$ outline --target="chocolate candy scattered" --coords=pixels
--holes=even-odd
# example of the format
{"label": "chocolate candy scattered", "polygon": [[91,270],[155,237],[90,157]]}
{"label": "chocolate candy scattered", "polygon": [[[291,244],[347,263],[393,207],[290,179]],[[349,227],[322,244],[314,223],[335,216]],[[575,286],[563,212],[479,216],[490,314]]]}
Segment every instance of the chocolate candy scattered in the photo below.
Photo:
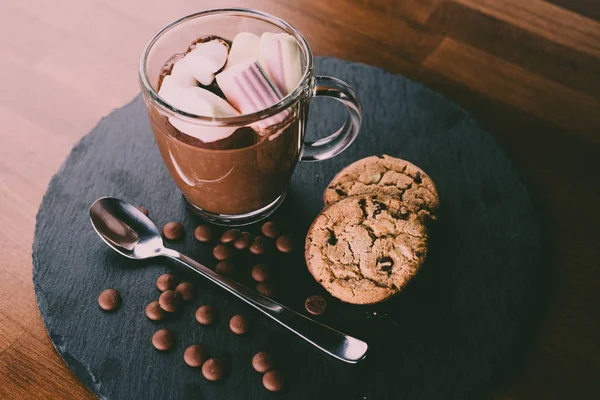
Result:
{"label": "chocolate candy scattered", "polygon": [[152,301],[152,302],[148,304],[145,311],[147,316],[150,320],[157,321],[161,320],[165,318],[167,314],[166,313],[160,306],[158,301]]}
{"label": "chocolate candy scattered", "polygon": [[256,353],[252,359],[252,366],[257,372],[264,373],[272,369],[274,367],[272,358],[269,353],[265,352]]}
{"label": "chocolate candy scattered", "polygon": [[234,316],[230,319],[229,326],[232,332],[233,332],[238,335],[242,335],[248,332],[249,324],[247,320],[243,315],[239,314]]}
{"label": "chocolate candy scattered", "polygon": [[289,253],[293,252],[295,248],[294,241],[292,236],[288,234],[284,234],[284,235],[279,236],[276,241],[276,246],[279,251],[285,253]]}
{"label": "chocolate candy scattered", "polygon": [[266,264],[259,264],[257,265],[256,265],[252,268],[251,275],[254,280],[258,282],[263,282],[270,278],[271,274],[271,268]]}
{"label": "chocolate candy scattered", "polygon": [[266,238],[274,239],[278,237],[280,233],[280,230],[278,226],[275,222],[271,221],[269,221],[262,225],[261,230],[264,236],[268,237]]}
{"label": "chocolate candy scattered", "polygon": [[308,297],[305,301],[305,307],[307,311],[311,314],[316,315],[321,315],[325,312],[327,307],[327,303],[324,297],[317,295],[313,295]]}
{"label": "chocolate candy scattered", "polygon": [[213,241],[214,237],[214,233],[212,228],[209,224],[204,224],[197,227],[194,232],[194,235],[197,240],[204,243]]}
{"label": "chocolate candy scattered", "polygon": [[174,336],[172,332],[167,329],[163,329],[156,331],[152,337],[152,344],[157,350],[164,351],[169,350],[173,346],[174,340]]}
{"label": "chocolate candy scattered", "polygon": [[225,261],[221,261],[216,265],[215,270],[218,274],[226,276],[232,276],[235,272],[235,268],[234,264],[229,261],[223,260]]}
{"label": "chocolate candy scattered", "polygon": [[274,288],[270,283],[266,282],[262,282],[257,284],[256,288],[257,292],[258,292],[264,296],[269,297],[273,297],[275,296],[275,292]]}
{"label": "chocolate candy scattered", "polygon": [[193,284],[189,282],[181,282],[175,289],[175,290],[181,297],[184,301],[188,301],[192,300],[195,296],[195,288]]}
{"label": "chocolate candy scattered", "polygon": [[181,296],[176,291],[172,290],[167,290],[160,295],[159,300],[159,304],[162,309],[168,312],[173,312],[177,311],[181,303]]}
{"label": "chocolate candy scattered", "polygon": [[247,249],[251,244],[253,240],[252,236],[251,234],[247,232],[243,232],[239,238],[233,243],[233,245],[236,249],[241,250]]}
{"label": "chocolate candy scattered", "polygon": [[217,244],[213,250],[213,254],[216,259],[220,261],[232,258],[235,254],[235,250],[234,249],[231,245],[227,244]]}
{"label": "chocolate candy scattered", "polygon": [[205,362],[202,366],[202,373],[204,377],[208,380],[212,381],[216,381],[222,378],[224,374],[224,367],[223,363],[219,359],[211,358]]}
{"label": "chocolate candy scattered", "polygon": [[195,368],[199,367],[206,361],[207,357],[206,351],[203,346],[198,344],[194,344],[187,348],[184,353],[184,360],[187,365]]}
{"label": "chocolate candy scattered", "polygon": [[150,215],[149,214],[149,213],[148,209],[143,206],[137,206],[139,207],[135,207],[140,211],[146,216]]}
{"label": "chocolate candy scattered", "polygon": [[283,378],[280,373],[276,370],[270,370],[264,374],[262,381],[265,388],[270,391],[275,392],[282,390],[284,387],[284,382]]}
{"label": "chocolate candy scattered", "polygon": [[196,310],[195,315],[197,322],[203,325],[209,325],[213,323],[215,316],[215,311],[213,307],[208,305],[203,305]]}
{"label": "chocolate candy scattered", "polygon": [[172,274],[167,273],[160,275],[157,279],[156,284],[157,288],[161,291],[171,290],[175,289],[178,283],[178,279]]}
{"label": "chocolate candy scattered", "polygon": [[223,233],[221,237],[221,242],[224,243],[229,243],[234,241],[238,239],[241,235],[241,231],[238,229],[230,229]]}
{"label": "chocolate candy scattered", "polygon": [[256,236],[254,239],[252,244],[249,249],[251,253],[255,254],[256,255],[261,255],[267,252],[268,247],[268,243],[266,239],[264,237],[260,236]]}
{"label": "chocolate candy scattered", "polygon": [[178,222],[169,222],[163,226],[162,232],[164,237],[169,240],[178,240],[182,238],[184,234],[184,229],[182,224]]}
{"label": "chocolate candy scattered", "polygon": [[98,303],[101,309],[105,311],[113,311],[117,309],[120,305],[121,299],[120,295],[118,291],[114,289],[107,289],[102,291],[98,298]]}

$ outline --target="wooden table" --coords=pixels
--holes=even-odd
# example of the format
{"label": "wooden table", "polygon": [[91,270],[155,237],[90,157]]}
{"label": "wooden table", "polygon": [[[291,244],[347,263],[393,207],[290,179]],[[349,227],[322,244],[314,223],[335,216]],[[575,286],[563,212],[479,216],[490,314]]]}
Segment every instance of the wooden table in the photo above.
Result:
{"label": "wooden table", "polygon": [[528,183],[552,237],[552,260],[546,270],[554,285],[546,314],[541,317],[537,333],[510,377],[500,380],[490,391],[489,399],[600,399],[600,208],[600,94],[600,2],[594,0],[248,0],[244,1],[192,0],[169,2],[161,0],[2,0],[0,11],[0,231],[0,399],[85,399],[94,397],[72,376],[52,347],[37,310],[31,274],[31,252],[36,212],[47,185],[73,145],[103,117],[138,94],[136,75],[137,59],[144,44],[156,30],[177,17],[200,9],[228,5],[241,5],[271,12],[291,22],[305,34],[317,55],[328,55],[376,65],[428,85],[467,108],[489,127]]}

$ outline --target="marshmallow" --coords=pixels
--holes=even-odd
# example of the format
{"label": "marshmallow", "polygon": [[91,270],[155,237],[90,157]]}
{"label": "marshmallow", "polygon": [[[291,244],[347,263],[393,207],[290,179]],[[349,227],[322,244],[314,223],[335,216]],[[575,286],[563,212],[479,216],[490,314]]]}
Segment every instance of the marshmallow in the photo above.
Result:
{"label": "marshmallow", "polygon": [[250,32],[242,32],[237,34],[233,40],[226,67],[226,69],[247,60],[255,59],[259,59],[260,37]]}
{"label": "marshmallow", "polygon": [[[167,103],[176,108],[187,113],[201,116],[214,117],[226,117],[239,115],[239,112],[226,101],[208,90],[198,87],[191,87],[183,88],[179,86],[172,76],[166,76],[158,93]],[[215,127],[191,123],[174,117],[169,117],[169,122],[180,131],[188,135],[196,138],[206,143],[223,139],[231,135],[236,129],[236,127]]]}
{"label": "marshmallow", "polygon": [[303,69],[299,46],[295,38],[288,34],[282,33],[277,34],[269,32],[265,32],[260,39],[260,56],[259,60],[264,69],[280,91],[284,96],[293,91],[298,85],[302,77]]}
{"label": "marshmallow", "polygon": [[[248,114],[266,109],[277,103],[282,98],[281,94],[268,77],[256,59],[243,62],[225,70],[216,77],[217,82],[221,90],[231,105],[244,114]],[[272,125],[282,122],[289,113],[288,109],[278,114],[265,120],[258,121],[252,125],[260,129],[264,129]]]}
{"label": "marshmallow", "polygon": [[215,39],[208,42],[202,43],[198,43],[194,49],[190,52],[181,60],[176,63],[173,68],[179,66],[179,69],[184,70],[186,74],[193,76],[200,84],[207,86],[213,82],[214,78],[214,74],[222,68],[227,60],[229,49],[228,44],[219,39]]}

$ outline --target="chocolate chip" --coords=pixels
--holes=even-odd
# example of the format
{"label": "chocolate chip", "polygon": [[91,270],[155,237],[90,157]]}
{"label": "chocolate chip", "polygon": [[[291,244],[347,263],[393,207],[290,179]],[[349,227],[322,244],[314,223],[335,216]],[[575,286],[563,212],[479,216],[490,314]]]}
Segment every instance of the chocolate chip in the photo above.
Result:
{"label": "chocolate chip", "polygon": [[249,249],[251,253],[252,253],[256,255],[261,255],[267,252],[268,248],[268,243],[266,239],[264,237],[260,236],[256,236],[252,244]]}
{"label": "chocolate chip", "polygon": [[282,375],[276,370],[272,370],[265,373],[262,380],[264,387],[268,390],[272,392],[276,392],[282,390],[284,387],[284,381]]}
{"label": "chocolate chip", "polygon": [[177,222],[169,222],[163,226],[162,233],[165,238],[169,240],[178,240],[182,238],[184,234],[184,229],[181,223]]}
{"label": "chocolate chip", "polygon": [[266,282],[262,282],[257,284],[256,289],[258,292],[264,296],[269,297],[273,297],[275,296],[275,292],[274,288],[270,283]]}
{"label": "chocolate chip", "polygon": [[273,221],[269,221],[262,225],[261,230],[264,236],[271,239],[275,239],[280,234],[280,230],[278,225]]}
{"label": "chocolate chip", "polygon": [[421,172],[419,171],[417,171],[415,175],[414,182],[418,184],[420,184],[422,183],[422,179]]}
{"label": "chocolate chip", "polygon": [[228,243],[232,242],[236,240],[240,237],[241,233],[242,232],[238,229],[230,229],[223,233],[221,237],[221,242],[224,243]]}
{"label": "chocolate chip", "polygon": [[272,369],[274,365],[272,358],[269,353],[265,352],[259,352],[254,355],[252,359],[252,366],[257,372],[264,373]]}
{"label": "chocolate chip", "polygon": [[233,332],[238,335],[242,335],[248,332],[249,324],[247,320],[243,315],[239,314],[234,316],[230,319],[229,326],[232,332]]}
{"label": "chocolate chip", "polygon": [[404,206],[402,206],[395,214],[395,218],[405,220],[408,218],[409,214],[409,209]]}
{"label": "chocolate chip", "polygon": [[207,353],[203,345],[195,344],[188,347],[184,352],[184,360],[187,365],[195,368],[199,367],[206,361],[207,357]]}
{"label": "chocolate chip", "polygon": [[181,282],[175,289],[175,290],[181,297],[184,301],[188,301],[192,300],[195,296],[195,288],[193,284],[189,282]]}
{"label": "chocolate chip", "polygon": [[221,261],[216,265],[215,270],[218,274],[226,276],[232,276],[235,272],[235,268],[234,264],[228,261]]}
{"label": "chocolate chip", "polygon": [[252,241],[253,238],[251,234],[247,232],[243,232],[241,235],[233,244],[234,247],[239,250],[243,250],[247,248],[251,245]]}
{"label": "chocolate chip", "polygon": [[276,241],[276,246],[279,251],[283,253],[290,253],[294,251],[295,247],[295,245],[293,237],[289,234],[286,234],[279,236]]}
{"label": "chocolate chip", "polygon": [[382,211],[387,210],[387,206],[385,204],[378,201],[374,201],[374,205],[375,209],[373,215],[374,216],[375,216],[379,215]]}
{"label": "chocolate chip", "polygon": [[178,283],[178,279],[173,274],[165,273],[167,274],[163,274],[158,277],[156,283],[156,287],[161,291],[171,290],[175,289]]}
{"label": "chocolate chip", "polygon": [[270,278],[271,274],[271,268],[266,264],[259,264],[257,265],[256,265],[252,268],[251,275],[254,280],[258,282],[263,282]]}
{"label": "chocolate chip", "polygon": [[148,304],[145,310],[146,315],[150,320],[157,321],[161,320],[165,318],[167,314],[166,313],[160,306],[158,301],[152,301],[152,302]]}
{"label": "chocolate chip", "polygon": [[159,300],[159,304],[162,309],[168,312],[176,312],[179,307],[181,303],[181,296],[176,291],[172,290],[167,290],[160,295]]}
{"label": "chocolate chip", "polygon": [[235,254],[234,248],[231,245],[227,244],[217,244],[213,250],[213,254],[216,259],[220,261],[232,258]]}
{"label": "chocolate chip", "polygon": [[173,346],[174,342],[174,335],[170,330],[166,329],[163,329],[156,331],[152,337],[152,344],[157,350],[164,351],[169,350]]}
{"label": "chocolate chip", "polygon": [[214,237],[214,232],[211,226],[207,224],[204,224],[197,227],[194,232],[194,235],[197,240],[204,243],[213,241]]}
{"label": "chocolate chip", "polygon": [[197,309],[195,313],[195,317],[197,322],[203,325],[210,325],[213,323],[215,316],[215,310],[213,306],[207,305],[203,305]]}
{"label": "chocolate chip", "polygon": [[366,205],[366,199],[362,198],[358,201],[359,207],[360,207],[364,218],[368,217],[367,216]]}
{"label": "chocolate chip", "polygon": [[377,260],[377,265],[380,270],[380,271],[387,272],[391,271],[394,263],[392,258],[387,256],[381,258]]}
{"label": "chocolate chip", "polygon": [[337,194],[342,197],[347,195],[347,193],[341,189],[337,188],[335,190],[336,194]]}
{"label": "chocolate chip", "polygon": [[98,298],[98,303],[101,309],[105,311],[113,311],[117,309],[120,305],[121,299],[120,295],[118,291],[114,289],[107,289],[102,291]]}
{"label": "chocolate chip", "polygon": [[216,381],[222,378],[224,374],[224,367],[223,362],[215,358],[211,358],[205,362],[202,366],[202,373],[205,378],[210,381]]}
{"label": "chocolate chip", "polygon": [[338,240],[333,230],[328,228],[329,236],[327,242],[327,244],[332,246],[337,244]]}
{"label": "chocolate chip", "polygon": [[316,315],[321,315],[325,312],[327,307],[327,303],[325,299],[321,296],[317,295],[313,295],[308,297],[305,301],[305,307],[307,311],[311,314]]}
{"label": "chocolate chip", "polygon": [[150,215],[149,214],[149,212],[147,208],[143,206],[137,206],[139,207],[135,207],[140,211],[146,216]]}

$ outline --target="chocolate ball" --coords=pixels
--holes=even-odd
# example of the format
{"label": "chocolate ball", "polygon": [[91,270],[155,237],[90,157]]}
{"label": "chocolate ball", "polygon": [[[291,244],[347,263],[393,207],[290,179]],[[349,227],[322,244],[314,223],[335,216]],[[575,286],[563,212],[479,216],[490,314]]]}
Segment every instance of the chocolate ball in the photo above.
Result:
{"label": "chocolate ball", "polygon": [[221,242],[224,243],[229,243],[234,241],[238,239],[241,235],[241,231],[238,229],[230,229],[223,233],[221,237]]}
{"label": "chocolate ball", "polygon": [[236,249],[241,250],[247,249],[251,244],[253,240],[253,239],[252,235],[248,232],[243,232],[239,238],[233,242],[233,245]]}
{"label": "chocolate ball", "polygon": [[170,330],[166,329],[163,329],[156,331],[152,337],[152,344],[157,350],[164,351],[169,350],[173,346],[174,342],[174,335]]}
{"label": "chocolate ball", "polygon": [[197,240],[204,243],[213,241],[214,237],[214,233],[213,229],[210,225],[206,224],[204,224],[197,227],[194,232],[194,235]]}
{"label": "chocolate ball", "polygon": [[203,325],[208,325],[212,324],[215,318],[215,311],[214,307],[207,305],[203,305],[196,310],[195,315],[197,322]]}
{"label": "chocolate ball", "polygon": [[205,378],[210,381],[216,381],[222,378],[224,374],[224,367],[223,362],[218,359],[212,358],[206,361],[202,366],[202,373]]}
{"label": "chocolate ball", "polygon": [[140,211],[146,216],[150,215],[149,214],[149,212],[147,208],[143,206],[137,206],[139,207],[135,207]]}
{"label": "chocolate ball", "polygon": [[313,295],[308,297],[305,301],[305,307],[308,312],[314,315],[320,315],[325,312],[327,307],[327,303],[324,297],[317,295]]}
{"label": "chocolate ball", "polygon": [[270,298],[275,296],[275,290],[273,286],[270,283],[266,282],[262,282],[257,284],[256,288],[257,292],[258,292],[264,296],[269,297],[271,297]]}
{"label": "chocolate ball", "polygon": [[195,296],[195,288],[193,284],[189,282],[181,282],[175,289],[175,290],[181,297],[184,301],[188,301],[192,300]]}
{"label": "chocolate ball", "polygon": [[249,328],[249,324],[247,320],[242,314],[239,314],[234,316],[230,319],[229,326],[232,332],[233,332],[238,335],[241,335],[246,334]]}
{"label": "chocolate ball", "polygon": [[165,238],[169,240],[178,240],[182,238],[184,234],[184,229],[182,224],[178,222],[169,222],[163,226],[162,233]]}
{"label": "chocolate ball", "polygon": [[284,234],[284,235],[279,236],[276,241],[276,246],[279,251],[285,253],[290,253],[294,251],[295,247],[294,241],[292,236],[288,234]]}
{"label": "chocolate ball", "polygon": [[152,302],[148,304],[145,310],[146,314],[146,315],[150,320],[157,321],[161,320],[165,318],[167,314],[166,313],[160,306],[158,301],[152,301]]}
{"label": "chocolate ball", "polygon": [[234,264],[229,261],[224,260],[226,261],[221,261],[216,265],[215,270],[218,274],[226,276],[232,276],[235,272],[235,268]]}
{"label": "chocolate ball", "polygon": [[167,290],[160,295],[159,300],[159,304],[162,309],[168,312],[173,312],[177,311],[181,303],[181,296],[176,291],[172,290]]}
{"label": "chocolate ball", "polygon": [[256,236],[254,239],[252,244],[249,249],[251,253],[255,254],[256,255],[261,255],[266,253],[268,249],[268,243],[266,239],[264,237],[260,236]]}
{"label": "chocolate ball", "polygon": [[188,347],[184,352],[184,361],[188,366],[196,368],[201,366],[205,362],[208,357],[205,348],[201,345],[195,344]]}
{"label": "chocolate ball", "polygon": [[270,391],[275,392],[282,390],[284,387],[284,381],[282,375],[276,370],[270,370],[264,374],[262,381],[265,388]]}
{"label": "chocolate ball", "polygon": [[254,280],[258,282],[263,282],[270,278],[271,274],[271,268],[266,264],[259,264],[257,265],[256,265],[252,268],[251,275]]}
{"label": "chocolate ball", "polygon": [[227,244],[217,244],[213,250],[213,254],[216,259],[220,261],[221,261],[232,258],[235,254],[234,248],[231,245]]}
{"label": "chocolate ball", "polygon": [[252,359],[252,366],[257,372],[264,373],[272,369],[274,365],[272,358],[269,353],[265,352],[256,353]]}
{"label": "chocolate ball", "polygon": [[280,233],[280,229],[278,225],[273,221],[269,221],[262,225],[261,230],[264,236],[268,237],[266,238],[274,239],[278,237]]}
{"label": "chocolate ball", "polygon": [[171,290],[175,289],[178,283],[178,280],[175,275],[167,273],[160,275],[157,279],[156,284],[157,288],[161,291]]}
{"label": "chocolate ball", "polygon": [[107,289],[102,291],[98,298],[98,303],[101,309],[105,311],[113,311],[119,308],[121,303],[121,299],[120,295],[118,291],[114,289]]}

